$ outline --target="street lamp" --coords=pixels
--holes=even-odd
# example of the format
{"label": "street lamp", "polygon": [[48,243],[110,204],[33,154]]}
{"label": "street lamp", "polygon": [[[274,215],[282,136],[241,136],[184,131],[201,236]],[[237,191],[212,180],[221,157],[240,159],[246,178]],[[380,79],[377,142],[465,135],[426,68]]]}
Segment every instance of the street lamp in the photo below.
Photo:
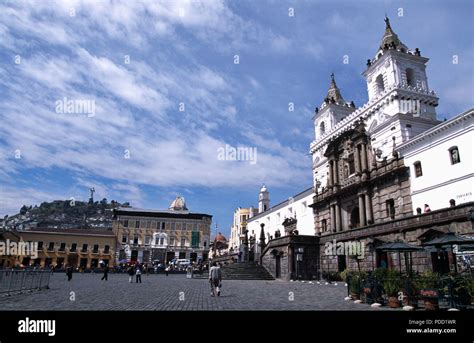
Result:
{"label": "street lamp", "polygon": [[300,247],[298,249],[297,247],[296,260],[296,279],[298,279],[300,275],[299,274],[299,266],[301,261],[302,263],[303,259],[304,248]]}

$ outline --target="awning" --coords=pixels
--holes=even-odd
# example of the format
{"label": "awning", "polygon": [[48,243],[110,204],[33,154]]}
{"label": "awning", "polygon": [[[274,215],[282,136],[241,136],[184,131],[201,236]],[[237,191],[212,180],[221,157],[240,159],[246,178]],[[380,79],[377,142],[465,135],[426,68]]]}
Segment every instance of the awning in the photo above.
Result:
{"label": "awning", "polygon": [[417,246],[413,245],[400,241],[396,242],[391,242],[383,244],[377,247],[376,246],[376,250],[388,252],[408,252],[424,250],[422,247]]}

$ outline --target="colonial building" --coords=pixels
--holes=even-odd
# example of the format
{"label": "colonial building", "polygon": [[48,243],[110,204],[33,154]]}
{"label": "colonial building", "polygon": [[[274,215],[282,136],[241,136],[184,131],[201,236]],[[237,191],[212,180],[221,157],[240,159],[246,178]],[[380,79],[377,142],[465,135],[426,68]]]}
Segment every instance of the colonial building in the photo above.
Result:
{"label": "colonial building", "polygon": [[[422,56],[419,49],[409,50],[394,33],[386,17],[386,29],[375,57],[367,61],[367,68],[363,74],[367,82],[369,102],[357,110],[344,101],[333,76],[327,96],[314,118],[316,137],[310,148],[313,155],[313,169],[315,193],[313,204],[316,231],[320,238],[320,271],[341,271],[348,267],[354,269],[356,264],[367,270],[382,266],[404,265],[405,260],[377,250],[379,245],[400,240],[416,245],[451,230],[461,234],[472,233],[471,203],[450,206],[447,195],[457,191],[453,188],[443,196],[441,186],[468,180],[473,171],[471,156],[467,157],[467,168],[462,172],[454,167],[451,173],[445,168],[440,169],[442,154],[448,159],[459,160],[459,150],[455,144],[448,148],[450,137],[459,136],[459,145],[469,145],[469,139],[461,134],[471,135],[471,143],[467,154],[472,155],[472,133],[468,130],[452,128],[457,120],[466,125],[466,119],[453,119],[454,123],[438,125],[435,109],[438,99],[433,91],[429,88],[425,69],[428,58]],[[441,270],[447,266],[439,266],[438,252],[424,251],[414,253],[414,269],[420,271],[430,268]],[[362,256],[353,258],[346,252],[332,254],[333,250],[323,248],[336,242],[341,244],[355,242],[363,247]],[[423,151],[424,163],[431,168],[431,178],[425,178],[425,185],[416,179],[421,176],[421,156],[414,153]],[[419,214],[414,209],[422,203],[432,202],[438,211]],[[423,148],[416,148],[425,138],[427,143]],[[447,261],[453,258],[452,254],[440,260]],[[417,195],[425,192],[425,197],[422,201]],[[445,175],[437,175],[442,170],[448,171]],[[409,162],[404,160],[404,156],[409,157]]]}
{"label": "colonial building", "polygon": [[230,238],[228,243],[229,245],[229,250],[235,252],[239,251],[240,247],[243,242],[245,238],[245,232],[247,229],[247,221],[252,217],[258,213],[257,209],[252,207],[248,208],[243,208],[239,207],[234,211],[233,222],[231,229],[231,233]]}
{"label": "colonial building", "polygon": [[[364,154],[375,154],[378,160],[389,158],[392,154],[393,146],[397,147],[414,136],[438,124],[435,109],[438,103],[438,99],[434,91],[429,88],[426,72],[426,64],[429,59],[422,56],[419,49],[409,50],[399,39],[392,29],[388,18],[385,18],[386,29],[375,57],[367,61],[367,69],[363,72],[367,85],[369,101],[361,107],[356,109],[353,102],[347,103],[343,98],[333,75],[327,95],[320,107],[316,109],[314,119],[315,139],[309,147],[313,158],[313,174],[314,186],[319,190],[326,187],[330,181],[328,177],[334,177],[336,169],[345,173],[354,174],[356,163],[360,163],[360,168],[368,167],[368,164],[364,166]],[[329,144],[343,134],[356,126],[363,121],[370,140],[360,143],[353,148],[353,154],[343,155],[346,159],[344,163],[338,158],[331,162],[325,154]]]}
{"label": "colonial building", "polygon": [[433,211],[453,205],[474,201],[474,162],[473,158],[474,136],[474,110],[472,109],[419,134],[397,148],[403,157],[406,166],[410,168],[411,182],[411,195],[413,206],[413,213],[424,211],[426,204]]}
{"label": "colonial building", "polygon": [[187,208],[184,198],[178,196],[171,204],[168,210],[149,210],[133,208],[120,208],[114,210],[113,230],[118,239],[117,248],[117,257],[119,261],[129,260],[147,263],[158,261],[166,263],[176,258],[194,261],[203,261],[208,260],[212,215],[190,212]]}
{"label": "colonial building", "polygon": [[99,262],[111,266],[115,264],[115,254],[116,238],[114,234],[111,230],[73,229],[64,229],[36,228],[31,230],[11,231],[7,231],[3,233],[3,239],[13,241],[36,242],[38,249],[38,255],[36,259],[22,256],[14,256],[7,259],[0,258],[0,267],[12,267],[16,265],[45,267],[46,268],[52,265],[58,268],[63,268],[66,266],[71,266],[86,269],[99,267]]}
{"label": "colonial building", "polygon": [[[298,199],[300,203],[313,209],[309,217],[315,221],[310,227],[300,225],[302,215],[293,213],[294,209],[301,209],[295,198],[260,213],[248,221],[248,228],[255,236],[256,257],[275,277],[296,278],[314,278],[324,272],[337,272],[347,268],[369,270],[379,267],[397,267],[405,264],[407,256],[388,253],[377,248],[385,243],[401,241],[420,246],[425,242],[451,231],[461,235],[474,236],[472,191],[474,185],[472,109],[442,124],[436,117],[437,95],[429,88],[426,72],[427,57],[422,56],[418,48],[411,50],[400,40],[391,27],[389,19],[385,17],[385,31],[375,57],[367,61],[367,69],[363,72],[368,90],[368,102],[358,109],[353,102],[345,102],[332,74],[328,93],[320,107],[316,108],[314,117],[315,139],[310,145],[313,162],[313,188],[306,191]],[[454,269],[455,258],[450,249],[424,249],[412,253],[412,262],[414,271],[432,270],[445,272]],[[276,231],[281,231],[281,236],[265,242],[265,233],[269,236]],[[360,249],[348,250],[355,242]],[[344,249],[332,249],[337,244]]]}
{"label": "colonial building", "polygon": [[249,236],[254,236],[258,239],[260,234],[261,224],[264,224],[265,230],[265,237],[267,240],[276,236],[278,231],[281,235],[285,235],[285,229],[282,222],[289,218],[296,218],[297,223],[295,227],[300,235],[315,235],[313,212],[310,206],[312,202],[314,192],[312,187],[305,190],[273,206],[270,206],[269,193],[267,188],[263,186],[259,193],[259,213],[248,219],[247,226]]}

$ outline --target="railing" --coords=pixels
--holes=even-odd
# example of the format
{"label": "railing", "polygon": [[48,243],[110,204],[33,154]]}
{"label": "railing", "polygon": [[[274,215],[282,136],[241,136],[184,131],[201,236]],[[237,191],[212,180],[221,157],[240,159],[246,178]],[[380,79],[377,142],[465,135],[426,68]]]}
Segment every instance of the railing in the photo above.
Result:
{"label": "railing", "polygon": [[22,292],[44,289],[49,289],[49,284],[51,272],[50,271],[36,270],[0,270],[0,294],[10,295],[13,293],[24,293]]}
{"label": "railing", "polygon": [[215,262],[225,262],[230,261],[234,259],[234,260],[238,260],[238,253],[230,253],[230,254],[219,256],[212,258],[212,261]]}

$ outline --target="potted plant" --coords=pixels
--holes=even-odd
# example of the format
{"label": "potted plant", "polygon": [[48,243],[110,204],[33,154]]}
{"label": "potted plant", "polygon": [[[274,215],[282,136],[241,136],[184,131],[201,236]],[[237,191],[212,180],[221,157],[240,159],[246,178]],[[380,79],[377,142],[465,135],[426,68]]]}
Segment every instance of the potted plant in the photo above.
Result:
{"label": "potted plant", "polygon": [[400,307],[400,303],[398,299],[398,293],[402,290],[403,286],[402,280],[401,280],[399,272],[393,269],[387,271],[386,277],[383,282],[383,287],[384,291],[388,298],[388,305],[392,308],[396,308]]}
{"label": "potted plant", "polygon": [[474,287],[474,281],[466,277],[458,277],[453,280],[453,292],[455,303],[464,306],[471,304],[472,293],[473,294],[471,289]]}
{"label": "potted plant", "polygon": [[425,310],[439,310],[439,290],[437,289],[437,285],[438,275],[435,273],[430,271],[426,271],[417,279],[415,283],[418,290],[419,290],[419,294],[425,305]]}
{"label": "potted plant", "polygon": [[354,272],[350,277],[350,279],[349,288],[352,299],[358,300],[360,299],[361,285],[363,281],[366,277],[366,274],[363,272]]}
{"label": "potted plant", "polygon": [[345,269],[343,270],[345,271],[340,272],[340,276],[341,280],[347,283],[348,281],[349,270],[347,268]]}
{"label": "potted plant", "polygon": [[372,283],[370,279],[368,278],[362,281],[361,284],[361,298],[362,302],[370,304],[372,304],[374,301],[375,303],[372,290]]}

